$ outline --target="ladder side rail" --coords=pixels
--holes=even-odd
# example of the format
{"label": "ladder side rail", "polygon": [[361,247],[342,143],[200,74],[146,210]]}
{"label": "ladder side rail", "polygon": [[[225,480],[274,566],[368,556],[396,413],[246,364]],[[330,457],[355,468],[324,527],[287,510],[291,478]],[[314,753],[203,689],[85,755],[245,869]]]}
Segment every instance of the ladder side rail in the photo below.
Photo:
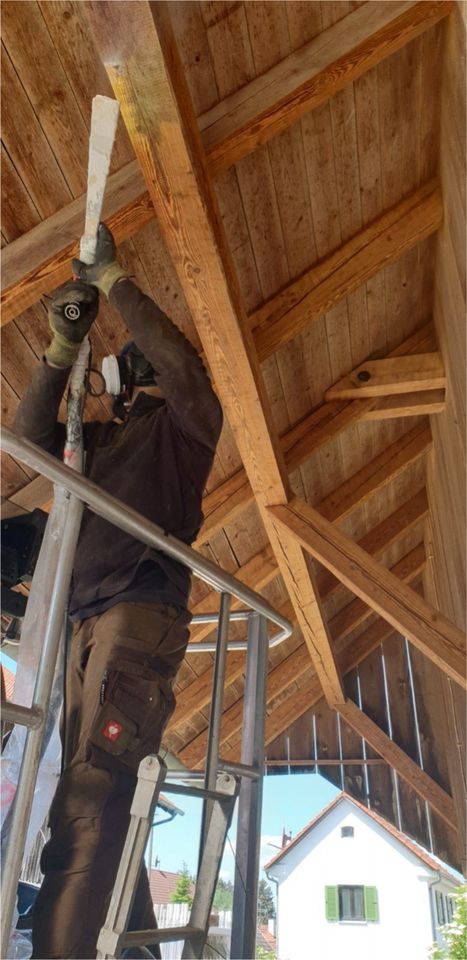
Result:
{"label": "ladder side rail", "polygon": [[209,920],[228,830],[232,819],[239,784],[230,774],[220,773],[216,782],[216,793],[225,793],[225,798],[214,801],[208,825],[203,853],[197,877],[194,897],[190,914],[189,927],[202,930],[201,935],[197,938],[186,939],[182,954],[182,960],[198,960],[203,957],[204,948],[208,932]]}
{"label": "ladder side rail", "polygon": [[33,707],[42,711],[41,725],[27,728],[25,743],[16,793],[11,815],[11,825],[2,866],[3,879],[1,932],[2,956],[7,957],[10,931],[27,832],[40,760],[46,721],[64,622],[66,605],[83,507],[81,500],[70,498],[57,564],[57,574],[52,591],[43,644],[33,695]]}
{"label": "ladder side rail", "polygon": [[112,894],[106,919],[99,936],[97,946],[97,958],[114,958],[119,957],[126,932],[140,872],[158,798],[165,778],[166,766],[163,760],[157,756],[151,755],[144,758],[139,765],[136,787],[130,811],[130,822]]}
{"label": "ladder side rail", "polygon": [[242,776],[241,781],[237,826],[236,863],[232,919],[231,958],[255,957],[257,902],[257,891],[258,887],[263,779],[267,672],[267,632],[265,619],[257,614],[251,614],[249,624],[247,663],[245,681],[241,762],[256,771],[262,770],[258,777]]}
{"label": "ladder side rail", "polygon": [[[221,596],[213,674],[212,695],[208,730],[206,764],[204,784],[206,790],[214,790],[218,774],[221,726],[223,707],[225,678],[230,618],[230,610],[231,596],[225,592]],[[212,801],[204,800],[203,807],[200,836],[198,867],[200,867],[209,820],[212,810]]]}

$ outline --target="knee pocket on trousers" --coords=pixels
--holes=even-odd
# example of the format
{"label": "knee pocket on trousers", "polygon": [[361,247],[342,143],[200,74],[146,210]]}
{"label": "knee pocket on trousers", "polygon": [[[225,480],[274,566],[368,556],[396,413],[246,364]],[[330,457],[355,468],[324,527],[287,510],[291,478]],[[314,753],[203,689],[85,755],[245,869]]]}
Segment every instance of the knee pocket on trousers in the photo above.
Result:
{"label": "knee pocket on trousers", "polygon": [[150,753],[158,752],[164,727],[176,706],[171,684],[164,677],[143,663],[127,660],[111,665],[104,678],[101,688],[101,702],[95,715],[88,740],[89,760],[94,765],[136,773],[140,761]]}

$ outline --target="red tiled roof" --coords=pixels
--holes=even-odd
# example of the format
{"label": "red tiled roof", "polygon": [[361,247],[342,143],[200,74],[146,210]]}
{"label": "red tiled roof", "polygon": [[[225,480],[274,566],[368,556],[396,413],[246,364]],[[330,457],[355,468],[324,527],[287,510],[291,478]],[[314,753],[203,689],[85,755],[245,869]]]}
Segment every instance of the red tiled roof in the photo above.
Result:
{"label": "red tiled roof", "polygon": [[[151,869],[149,873],[149,882],[152,902],[156,904],[166,904],[171,902],[171,896],[175,891],[178,882],[180,878],[180,874],[174,872],[164,871],[156,869]],[[191,886],[191,894],[194,894],[195,887],[193,883]]]}
{"label": "red tiled roof", "polygon": [[3,679],[6,700],[10,700],[11,699],[13,692],[15,680],[15,674],[7,668],[2,664],[1,668]]}
{"label": "red tiled roof", "polygon": [[264,946],[275,952],[276,950],[276,939],[273,935],[269,930],[267,925],[259,924],[257,928],[257,945]]}
{"label": "red tiled roof", "polygon": [[343,791],[323,809],[309,824],[305,826],[289,844],[269,861],[264,867],[266,871],[273,865],[279,862],[283,856],[317,825],[330,811],[345,799],[349,801],[389,833],[428,867],[450,881],[457,881],[457,877],[448,867],[444,867],[433,857],[380,815],[367,807],[347,793]]}

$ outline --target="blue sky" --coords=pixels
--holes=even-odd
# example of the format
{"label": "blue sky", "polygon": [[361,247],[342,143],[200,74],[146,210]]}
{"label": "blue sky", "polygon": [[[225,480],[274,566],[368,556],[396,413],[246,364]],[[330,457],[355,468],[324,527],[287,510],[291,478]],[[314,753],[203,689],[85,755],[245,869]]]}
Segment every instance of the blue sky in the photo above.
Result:
{"label": "blue sky", "polygon": [[[297,774],[295,775],[267,776],[264,780],[261,851],[260,858],[261,866],[274,856],[281,839],[283,829],[294,835],[340,792],[321,776],[314,774]],[[196,874],[200,823],[201,801],[174,795],[173,800],[185,813],[184,817],[178,816],[172,821],[156,827],[153,834],[153,864],[157,856],[159,868],[168,871],[179,871],[185,862],[190,872]],[[228,841],[221,868],[221,877],[234,881],[234,855]],[[229,834],[233,850],[235,849],[236,822],[235,816]]]}

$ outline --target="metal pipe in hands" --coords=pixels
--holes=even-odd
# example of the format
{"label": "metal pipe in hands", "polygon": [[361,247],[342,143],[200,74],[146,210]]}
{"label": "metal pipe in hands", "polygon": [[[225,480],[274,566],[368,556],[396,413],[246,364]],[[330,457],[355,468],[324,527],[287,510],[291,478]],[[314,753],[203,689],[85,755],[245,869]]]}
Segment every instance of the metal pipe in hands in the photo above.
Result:
{"label": "metal pipe in hands", "polygon": [[[30,441],[16,436],[11,430],[3,427],[0,438],[0,445],[3,450],[54,482],[64,487],[81,500],[95,513],[149,546],[163,552],[188,567],[194,573],[216,590],[230,594],[280,627],[281,633],[280,639],[276,636],[272,641],[275,645],[290,636],[292,629],[290,622],[278,613],[266,600],[187,545],[169,534],[137,512],[103,490],[96,484],[71,470]],[[215,648],[201,643],[192,645],[200,652]]]}

